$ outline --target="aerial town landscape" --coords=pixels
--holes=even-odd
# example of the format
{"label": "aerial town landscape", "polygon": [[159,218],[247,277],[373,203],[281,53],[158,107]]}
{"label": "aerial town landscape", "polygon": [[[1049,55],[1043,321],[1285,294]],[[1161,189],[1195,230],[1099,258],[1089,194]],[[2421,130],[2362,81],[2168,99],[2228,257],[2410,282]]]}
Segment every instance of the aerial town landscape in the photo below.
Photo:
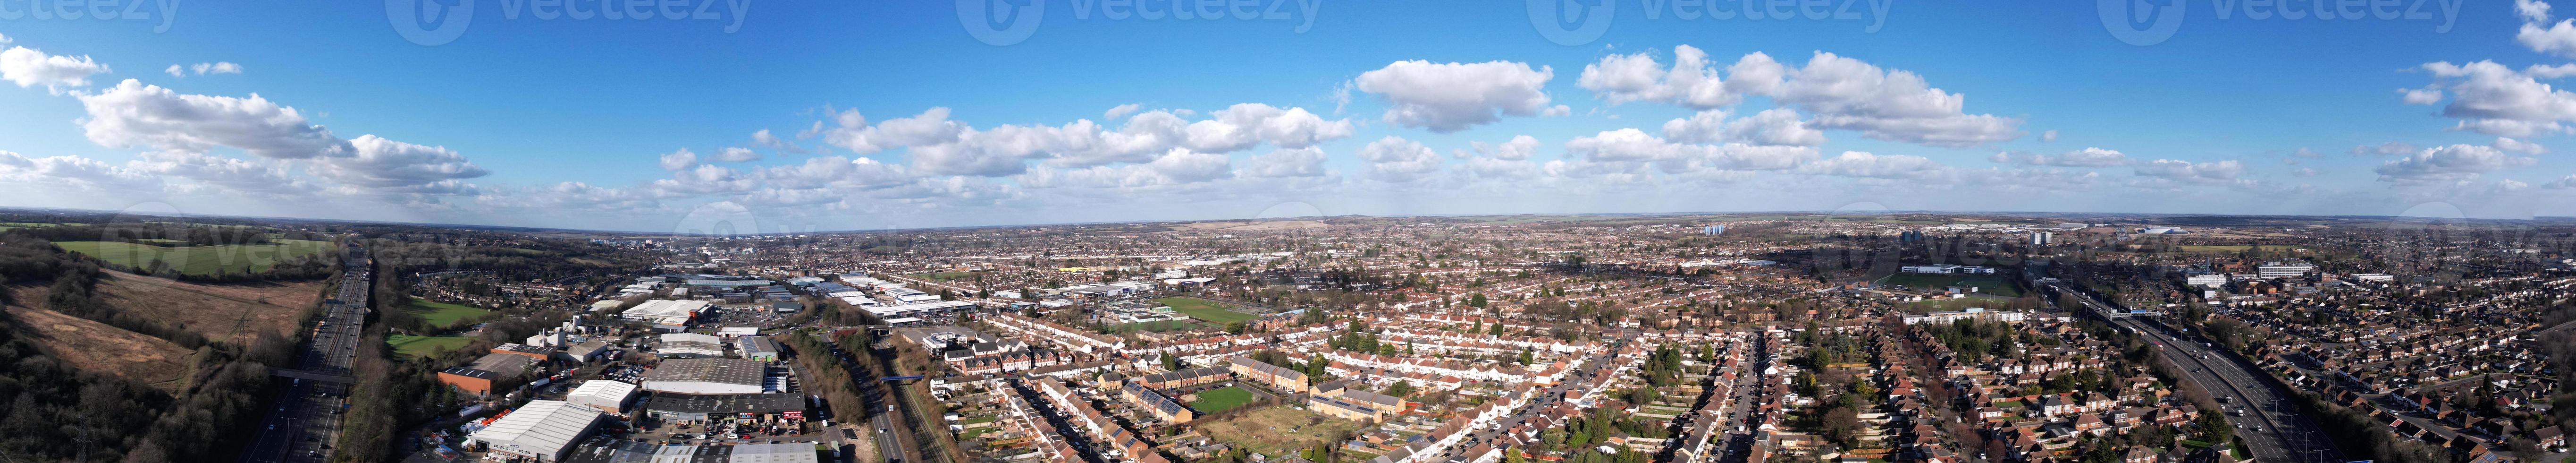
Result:
{"label": "aerial town landscape", "polygon": [[245,461],[567,462],[1872,462],[2553,462],[2565,460],[2576,398],[2567,364],[2576,360],[2576,220],[2437,222],[2394,218],[1938,213],[1345,217],[1002,227],[783,235],[683,236],[208,218],[179,222],[56,211],[9,213],[5,232],[10,411],[0,449],[19,461],[110,461],[185,448],[239,453]]}
{"label": "aerial town landscape", "polygon": [[2576,463],[2576,155],[2576,59],[2576,0],[2125,0],[1984,2],[1889,0],[404,0],[360,1],[0,0],[0,463]]}

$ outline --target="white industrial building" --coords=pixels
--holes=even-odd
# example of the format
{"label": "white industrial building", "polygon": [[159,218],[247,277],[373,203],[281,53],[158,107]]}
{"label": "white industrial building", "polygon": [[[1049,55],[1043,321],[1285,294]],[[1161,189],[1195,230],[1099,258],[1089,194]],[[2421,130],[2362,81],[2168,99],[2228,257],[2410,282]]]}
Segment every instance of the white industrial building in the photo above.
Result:
{"label": "white industrial building", "polygon": [[2206,274],[2202,275],[2193,275],[2186,278],[2186,283],[2191,286],[2210,287],[2224,286],[2230,279],[2229,275],[2219,274]]}
{"label": "white industrial building", "polygon": [[765,392],[764,381],[766,366],[761,362],[739,359],[717,358],[679,359],[666,361],[645,375],[641,388],[648,391],[693,394],[752,394]]}
{"label": "white industrial building", "polygon": [[726,354],[723,340],[716,336],[694,333],[667,333],[661,335],[656,350],[656,355],[665,358],[696,358],[721,357]]}
{"label": "white industrial building", "polygon": [[708,301],[694,300],[651,300],[640,304],[620,314],[621,318],[652,323],[655,329],[674,332],[685,330],[688,324],[698,314],[706,310],[710,305]]}
{"label": "white industrial building", "polygon": [[1903,266],[1900,270],[1905,273],[1932,274],[1994,274],[1997,270],[1991,267],[1975,266],[1964,266],[1952,264],[1941,264],[1937,265],[1921,265]]}
{"label": "white industrial building", "polygon": [[2291,265],[2274,262],[2269,264],[2258,267],[2258,276],[2263,279],[2286,278],[2293,278],[2303,276],[2315,270],[2315,265]]}
{"label": "white industrial building", "polygon": [[491,452],[546,462],[561,461],[573,447],[584,439],[604,413],[586,406],[577,406],[565,401],[535,400],[496,420],[489,426],[470,435],[471,441],[485,445]]}
{"label": "white industrial building", "polygon": [[932,302],[897,305],[880,305],[862,306],[863,309],[880,318],[918,317],[932,315],[943,315],[976,308],[979,304],[969,301],[939,301]]}
{"label": "white industrial building", "polygon": [[633,384],[610,380],[591,380],[583,383],[566,395],[566,402],[589,407],[609,413],[624,414],[628,403],[634,399],[638,388]]}
{"label": "white industrial building", "polygon": [[1919,315],[1907,315],[1904,322],[1909,325],[1925,323],[1951,323],[1961,320],[1975,320],[2010,323],[2019,322],[2025,319],[2025,314],[2017,311],[1999,311],[1991,312],[1981,308],[1970,308],[1963,311],[1947,312],[1935,312]]}

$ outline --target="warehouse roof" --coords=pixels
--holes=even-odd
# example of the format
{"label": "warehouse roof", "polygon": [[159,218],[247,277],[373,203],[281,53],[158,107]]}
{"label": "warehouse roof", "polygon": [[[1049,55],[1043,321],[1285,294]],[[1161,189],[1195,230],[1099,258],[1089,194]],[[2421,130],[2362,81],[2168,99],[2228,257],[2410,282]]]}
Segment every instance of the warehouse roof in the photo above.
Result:
{"label": "warehouse roof", "polygon": [[739,359],[717,358],[677,359],[664,361],[644,377],[644,381],[709,382],[762,386],[766,367],[762,362]]}
{"label": "warehouse roof", "polygon": [[490,426],[471,435],[471,439],[485,443],[499,449],[515,449],[526,454],[556,455],[572,447],[585,432],[604,414],[600,411],[562,401],[538,400],[529,403],[493,422]]}
{"label": "warehouse roof", "polygon": [[799,394],[775,393],[741,394],[711,394],[705,395],[674,393],[657,393],[648,401],[646,408],[650,410],[677,413],[733,414],[740,413],[773,414],[789,411],[802,411],[805,405],[803,396]]}

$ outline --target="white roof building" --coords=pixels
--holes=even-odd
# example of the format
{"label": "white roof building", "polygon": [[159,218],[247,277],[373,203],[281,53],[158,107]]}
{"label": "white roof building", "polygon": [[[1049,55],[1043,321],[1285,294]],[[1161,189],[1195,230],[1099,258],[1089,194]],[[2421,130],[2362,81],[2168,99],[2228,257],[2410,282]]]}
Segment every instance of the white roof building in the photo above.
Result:
{"label": "white roof building", "polygon": [[764,385],[766,367],[763,363],[750,360],[719,358],[669,360],[647,373],[643,379],[642,388],[648,391],[706,395],[711,394],[753,394],[765,392]]}
{"label": "white roof building", "polygon": [[620,314],[622,318],[643,321],[655,324],[657,328],[675,330],[685,327],[692,317],[709,307],[709,302],[698,300],[651,300],[640,304]]}
{"label": "white roof building", "polygon": [[577,405],[587,406],[604,412],[623,414],[627,403],[633,399],[638,388],[634,384],[610,380],[591,380],[585,382],[567,394],[565,401]]}
{"label": "white roof building", "polygon": [[775,444],[741,444],[732,446],[731,463],[819,463],[818,456],[813,442],[792,442]]}
{"label": "white roof building", "polygon": [[660,344],[656,347],[658,355],[665,358],[686,357],[722,357],[726,353],[722,339],[716,336],[694,333],[667,333],[660,336]]}
{"label": "white roof building", "polygon": [[576,406],[566,401],[536,400],[496,420],[488,427],[470,435],[468,439],[487,445],[492,452],[535,459],[541,462],[557,462],[590,432],[603,413],[590,407]]}

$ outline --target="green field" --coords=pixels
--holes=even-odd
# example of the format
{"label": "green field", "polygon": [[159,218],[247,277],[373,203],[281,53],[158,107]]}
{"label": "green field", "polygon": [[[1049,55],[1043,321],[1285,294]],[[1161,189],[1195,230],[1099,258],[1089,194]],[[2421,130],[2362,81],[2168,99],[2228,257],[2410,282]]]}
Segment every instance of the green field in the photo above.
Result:
{"label": "green field", "polygon": [[430,326],[443,327],[489,313],[489,310],[462,305],[436,302],[412,296],[404,309],[427,322]]}
{"label": "green field", "polygon": [[1220,413],[1240,407],[1249,403],[1253,400],[1253,394],[1249,391],[1238,387],[1230,386],[1197,393],[1197,399],[1187,405],[1193,409],[1205,414],[1213,414]]}
{"label": "green field", "polygon": [[1891,285],[1903,285],[1918,291],[1929,290],[1940,290],[1951,286],[1968,287],[1976,287],[1983,293],[2006,297],[2020,297],[2023,293],[1998,275],[1923,274],[1907,273],[1898,273],[1880,280],[1878,284]]}
{"label": "green field", "polygon": [[319,254],[331,249],[334,243],[323,241],[299,240],[277,240],[270,244],[167,247],[162,245],[118,242],[55,242],[61,248],[124,266],[140,269],[157,259],[182,273],[192,275],[213,275],[220,271],[241,272],[246,266],[254,272],[266,271],[279,261],[287,258]]}
{"label": "green field", "polygon": [[1166,320],[1158,321],[1123,324],[1110,326],[1109,330],[1114,334],[1121,334],[1135,332],[1163,332],[1195,329],[1208,326],[1199,322],[1190,320]]}
{"label": "green field", "polygon": [[945,282],[972,278],[976,272],[951,271],[953,272],[945,272],[914,274],[910,276],[918,278],[929,280]]}
{"label": "green field", "polygon": [[387,339],[387,344],[400,354],[416,357],[428,357],[445,350],[462,347],[472,342],[471,338],[460,336],[423,336],[403,334],[394,334]]}
{"label": "green field", "polygon": [[1157,298],[1156,303],[1166,305],[1183,314],[1194,318],[1218,324],[1251,320],[1257,316],[1228,310],[1222,304],[1202,299],[1185,297]]}

